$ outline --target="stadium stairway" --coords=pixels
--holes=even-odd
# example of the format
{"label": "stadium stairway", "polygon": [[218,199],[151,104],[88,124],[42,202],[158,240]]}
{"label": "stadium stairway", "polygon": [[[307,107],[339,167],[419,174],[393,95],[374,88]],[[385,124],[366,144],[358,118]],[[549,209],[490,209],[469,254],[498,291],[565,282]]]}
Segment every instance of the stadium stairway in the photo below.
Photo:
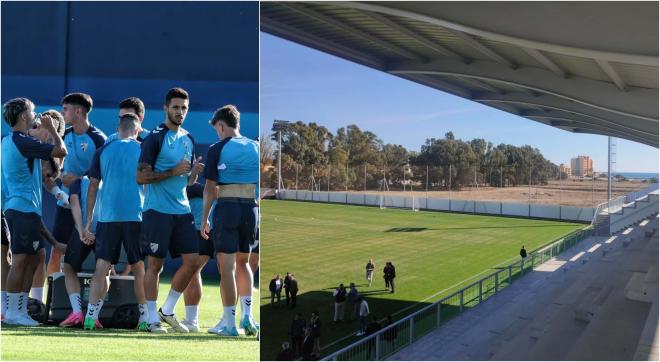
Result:
{"label": "stadium stairway", "polygon": [[650,216],[658,213],[659,201],[659,194],[658,189],[645,195],[641,196],[626,204],[618,211],[610,215],[610,232],[615,233],[633,225]]}
{"label": "stadium stairway", "polygon": [[392,356],[390,360],[633,360],[658,360],[658,217],[655,216],[610,237],[591,237],[559,256],[550,260],[482,304],[449,321],[442,327]]}

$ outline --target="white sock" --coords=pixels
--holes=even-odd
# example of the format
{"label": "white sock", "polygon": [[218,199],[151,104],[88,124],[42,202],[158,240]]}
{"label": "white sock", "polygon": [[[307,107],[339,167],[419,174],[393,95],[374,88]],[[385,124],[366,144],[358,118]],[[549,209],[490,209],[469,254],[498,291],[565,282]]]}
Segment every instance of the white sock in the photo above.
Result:
{"label": "white sock", "polygon": [[30,292],[30,296],[33,298],[43,302],[43,287],[39,288],[31,288]]}
{"label": "white sock", "polygon": [[223,315],[224,323],[228,328],[236,327],[236,307],[237,306],[233,305],[232,306],[228,306],[223,308],[224,312]]}
{"label": "white sock", "polygon": [[[22,299],[20,299],[19,302],[19,312],[20,314],[28,316],[27,303],[28,305],[28,296],[29,296],[27,292],[23,292],[21,293],[20,294]],[[20,301],[22,300],[22,304]]]}
{"label": "white sock", "polygon": [[8,302],[7,300],[8,296],[7,295],[7,291],[0,291],[0,312],[2,315],[6,315],[8,306]]}
{"label": "white sock", "polygon": [[242,312],[242,316],[246,316],[251,317],[252,315],[252,311],[251,307],[252,301],[252,297],[250,296],[241,296],[240,299],[241,306]]}
{"label": "white sock", "polygon": [[160,321],[160,320],[157,309],[157,301],[151,301],[147,300],[146,302],[148,311],[148,323],[150,324],[155,323]]}
{"label": "white sock", "polygon": [[69,295],[70,302],[74,313],[81,312],[81,298],[79,293],[73,293]]}
{"label": "white sock", "polygon": [[187,305],[185,306],[186,316],[186,320],[190,322],[192,322],[197,321],[199,306],[197,305]]}
{"label": "white sock", "polygon": [[182,293],[176,292],[175,290],[171,289],[170,289],[169,293],[165,302],[161,308],[162,313],[166,315],[170,315],[174,314],[174,309]]}
{"label": "white sock", "polygon": [[88,303],[87,310],[87,312],[85,318],[90,318],[95,319],[94,317],[97,313],[98,305],[96,304]]}
{"label": "white sock", "polygon": [[138,304],[140,316],[139,319],[139,323],[144,322],[148,322],[149,318],[149,311],[146,303],[142,304]]}
{"label": "white sock", "polygon": [[19,311],[19,300],[21,297],[21,293],[7,293],[8,297],[8,305],[7,316],[10,316],[14,318],[18,317]]}
{"label": "white sock", "polygon": [[[99,311],[103,306],[104,304],[104,299],[101,298],[97,303]],[[98,316],[98,313],[97,314]]]}

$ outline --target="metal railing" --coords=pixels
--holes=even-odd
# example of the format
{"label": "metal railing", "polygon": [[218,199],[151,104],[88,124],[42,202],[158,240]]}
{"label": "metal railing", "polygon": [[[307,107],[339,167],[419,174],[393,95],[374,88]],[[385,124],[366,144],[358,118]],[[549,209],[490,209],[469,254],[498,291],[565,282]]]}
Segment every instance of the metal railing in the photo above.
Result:
{"label": "metal railing", "polygon": [[539,265],[562,253],[592,234],[592,229],[588,227],[569,234],[550,244],[530,253],[526,259],[515,262],[500,268],[496,271],[456,291],[402,319],[384,327],[377,332],[335,352],[323,358],[324,361],[341,361],[382,360],[392,355],[403,348],[408,346],[434,330],[440,327],[454,317],[492,297],[500,291],[508,287],[513,282]]}
{"label": "metal railing", "polygon": [[628,194],[625,199],[625,203],[629,203],[634,201],[641,197],[645,196],[654,191],[658,190],[660,184],[656,183],[654,183],[641,190]]}

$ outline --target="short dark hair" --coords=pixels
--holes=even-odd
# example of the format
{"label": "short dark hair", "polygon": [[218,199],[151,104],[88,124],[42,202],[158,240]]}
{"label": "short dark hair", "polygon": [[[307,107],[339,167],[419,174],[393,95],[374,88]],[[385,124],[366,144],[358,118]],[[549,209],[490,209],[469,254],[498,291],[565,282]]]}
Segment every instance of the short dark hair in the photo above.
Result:
{"label": "short dark hair", "polygon": [[34,107],[34,103],[28,99],[24,97],[16,98],[10,100],[3,105],[3,117],[10,127],[14,127],[18,122],[18,116],[25,111],[29,110],[32,107]]}
{"label": "short dark hair", "polygon": [[83,107],[86,111],[86,114],[90,112],[93,106],[93,101],[91,96],[87,94],[78,92],[79,93],[70,93],[63,97],[61,104],[71,104]]}
{"label": "short dark hair", "polygon": [[170,103],[171,99],[175,98],[179,98],[187,100],[189,99],[189,95],[188,94],[184,89],[177,87],[173,88],[171,88],[167,93],[165,100],[165,104],[167,107]]}
{"label": "short dark hair", "polygon": [[140,124],[139,123],[139,118],[136,114],[132,113],[127,113],[119,117],[119,129],[123,131],[133,131],[136,127],[136,123]]}
{"label": "short dark hair", "polygon": [[236,129],[240,124],[240,113],[236,106],[230,104],[216,110],[210,122],[213,126],[219,121],[226,122],[227,126]]}
{"label": "short dark hair", "polygon": [[52,109],[50,109],[42,113],[42,115],[48,115],[55,120],[55,124],[54,125],[57,133],[60,137],[64,137],[65,127],[65,121],[61,113],[56,110]]}
{"label": "short dark hair", "polygon": [[123,99],[119,104],[119,109],[133,109],[135,114],[139,116],[144,115],[145,111],[145,107],[143,101],[137,97],[128,97],[130,98]]}

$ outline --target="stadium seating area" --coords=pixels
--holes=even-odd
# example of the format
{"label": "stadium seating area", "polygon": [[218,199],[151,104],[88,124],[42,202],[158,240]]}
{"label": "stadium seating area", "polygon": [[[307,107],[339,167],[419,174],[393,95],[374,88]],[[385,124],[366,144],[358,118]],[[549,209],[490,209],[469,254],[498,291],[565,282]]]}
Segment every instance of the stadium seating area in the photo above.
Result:
{"label": "stadium seating area", "polygon": [[578,246],[536,268],[533,272],[483,304],[449,322],[445,326],[391,357],[394,360],[639,360],[658,360],[658,219],[656,206],[654,215],[610,237],[591,237]]}

